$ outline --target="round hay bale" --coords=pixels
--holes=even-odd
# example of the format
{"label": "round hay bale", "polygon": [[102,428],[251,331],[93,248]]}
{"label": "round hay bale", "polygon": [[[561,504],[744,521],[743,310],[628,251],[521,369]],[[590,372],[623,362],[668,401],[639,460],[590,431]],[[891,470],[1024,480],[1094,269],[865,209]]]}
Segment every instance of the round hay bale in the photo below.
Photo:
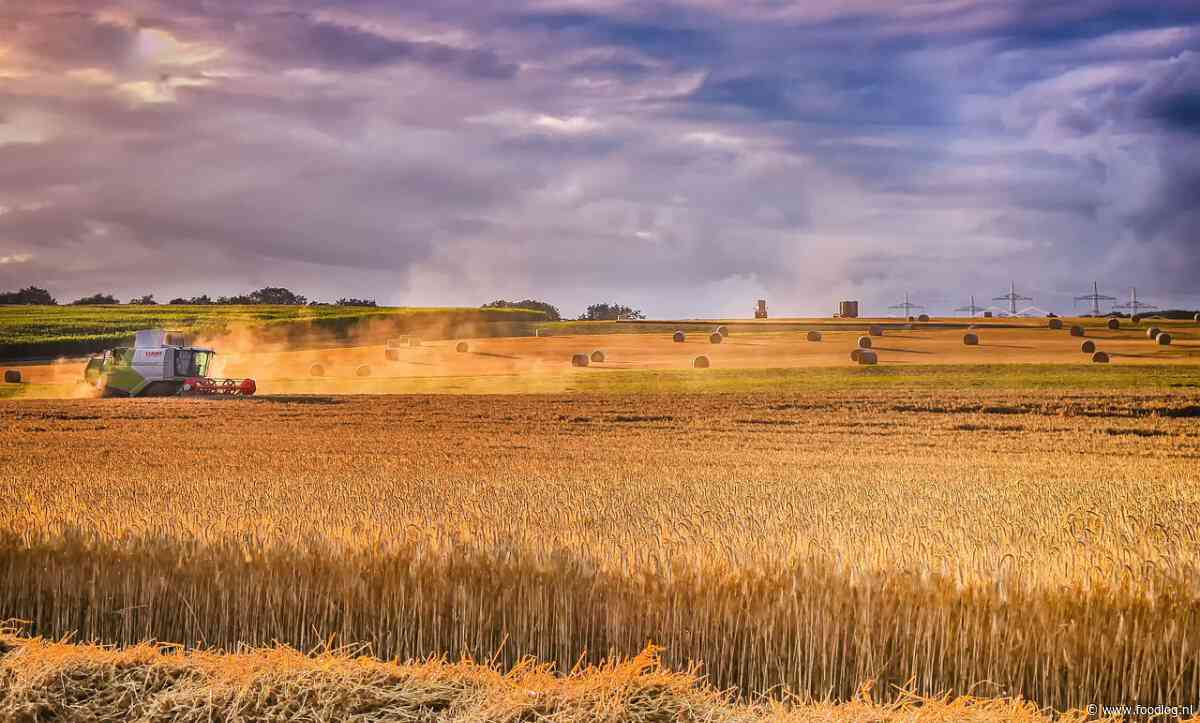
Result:
{"label": "round hay bale", "polygon": [[587,354],[581,353],[573,354],[571,362],[573,367],[587,367],[589,364],[589,358]]}
{"label": "round hay bale", "polygon": [[686,336],[685,332],[681,330],[676,330],[673,335],[673,341],[676,343],[682,343],[686,341]]}
{"label": "round hay bale", "polygon": [[822,336],[821,332],[817,331],[809,331],[806,336],[808,342],[819,342],[822,340]]}
{"label": "round hay bale", "polygon": [[877,363],[877,354],[873,351],[864,349],[859,351],[857,362],[863,365],[872,365]]}
{"label": "round hay bale", "polygon": [[457,343],[455,348],[457,353],[465,353],[469,351],[469,347],[468,343],[464,341],[461,341]]}
{"label": "round hay bale", "polygon": [[1200,313],[1196,313],[1194,317],[1194,321],[1197,323],[1200,323]]}
{"label": "round hay bale", "polygon": [[858,348],[854,348],[850,353],[850,359],[854,362],[858,362],[860,356],[863,350]]}
{"label": "round hay bale", "polygon": [[22,382],[22,375],[20,370],[6,370],[4,373],[4,379],[5,383],[18,384]]}
{"label": "round hay bale", "polygon": [[1048,328],[1052,330],[1061,330],[1063,327],[1063,323],[1061,319],[1057,318],[1050,318],[1048,321]]}
{"label": "round hay bale", "polygon": [[977,334],[973,333],[966,333],[963,338],[963,345],[974,346],[979,344],[979,338]]}
{"label": "round hay bale", "polygon": [[590,361],[596,363],[603,363],[606,359],[605,353],[601,350],[594,350],[590,356]]}
{"label": "round hay bale", "polygon": [[1092,356],[1092,363],[1108,363],[1110,359],[1108,353],[1101,351],[1096,351]]}
{"label": "round hay bale", "polygon": [[729,332],[727,326],[721,325],[716,328],[715,332],[719,334],[723,337],[729,337]]}
{"label": "round hay bale", "polygon": [[325,374],[325,370],[324,366],[318,363],[315,363],[310,366],[309,375],[313,377],[323,377]]}
{"label": "round hay bale", "polygon": [[1089,354],[1096,352],[1096,346],[1094,341],[1088,340],[1083,342],[1081,346],[1081,352]]}
{"label": "round hay bale", "polygon": [[385,350],[385,356],[387,360],[395,362],[400,360],[400,355],[399,350],[390,348]]}
{"label": "round hay bale", "polygon": [[1155,338],[1156,343],[1163,346],[1170,345],[1172,341],[1172,338],[1170,334],[1166,332],[1160,332]]}
{"label": "round hay bale", "polygon": [[715,331],[710,335],[709,340],[711,344],[720,344],[723,340],[724,337],[718,332]]}
{"label": "round hay bale", "polygon": [[369,377],[372,373],[372,369],[370,365],[360,365],[356,370],[355,374],[359,377]]}
{"label": "round hay bale", "polygon": [[408,337],[400,337],[387,340],[387,348],[400,348],[408,345]]}
{"label": "round hay bale", "polygon": [[1115,318],[1110,318],[1107,322],[1107,328],[1110,330],[1118,330],[1120,327],[1120,323],[1119,319]]}
{"label": "round hay bale", "polygon": [[710,368],[710,361],[707,356],[700,355],[696,357],[693,361],[693,368]]}
{"label": "round hay bale", "polygon": [[926,323],[930,321],[929,315],[924,313],[917,316],[917,321],[922,323]]}
{"label": "round hay bale", "polygon": [[857,341],[859,349],[870,349],[872,345],[872,342],[869,336],[860,336]]}
{"label": "round hay bale", "polygon": [[966,328],[969,330],[975,330],[979,328],[980,327],[976,324],[971,324]]}
{"label": "round hay bale", "polygon": [[910,315],[910,316],[907,317],[907,321],[912,322],[916,320],[915,317]]}
{"label": "round hay bale", "polygon": [[884,330],[882,326],[874,325],[870,325],[868,332],[870,336],[883,336]]}
{"label": "round hay bale", "polygon": [[1147,337],[1151,339],[1155,339],[1162,331],[1159,327],[1150,327],[1147,331]]}
{"label": "round hay bale", "polygon": [[421,339],[416,337],[410,337],[409,340],[409,347],[421,347],[422,343]]}
{"label": "round hay bale", "polygon": [[1070,335],[1076,337],[1081,337],[1085,336],[1085,331],[1083,327],[1078,325],[1074,325],[1070,327]]}

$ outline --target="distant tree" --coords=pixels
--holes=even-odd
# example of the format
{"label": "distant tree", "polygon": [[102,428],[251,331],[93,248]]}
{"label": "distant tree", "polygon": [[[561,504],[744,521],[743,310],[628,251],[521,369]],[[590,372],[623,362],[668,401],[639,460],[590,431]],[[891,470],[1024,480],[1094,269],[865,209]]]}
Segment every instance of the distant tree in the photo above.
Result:
{"label": "distant tree", "polygon": [[84,297],[71,302],[71,305],[113,305],[121,303],[115,297],[109,294],[98,293],[93,295]]}
{"label": "distant tree", "polygon": [[16,292],[0,292],[0,305],[57,305],[57,301],[53,298],[47,290],[31,286]]}
{"label": "distant tree", "polygon": [[336,305],[341,306],[366,307],[377,307],[376,301],[372,299],[342,298],[336,302]]}
{"label": "distant tree", "polygon": [[588,306],[586,311],[578,320],[606,320],[629,319],[644,319],[645,315],[639,310],[617,303],[601,303]]}
{"label": "distant tree", "polygon": [[252,292],[249,296],[253,303],[260,304],[283,305],[304,305],[307,301],[306,297],[297,294],[285,288],[279,287],[265,287],[256,291]]}
{"label": "distant tree", "polygon": [[233,297],[220,296],[215,303],[222,305],[250,305],[258,303],[250,296],[244,295],[231,296]]}
{"label": "distant tree", "polygon": [[171,305],[209,305],[214,303],[208,295],[204,295],[188,298],[178,297],[173,299],[168,303]]}
{"label": "distant tree", "polygon": [[136,297],[127,302],[131,305],[157,305],[153,294],[147,294],[140,297]]}
{"label": "distant tree", "polygon": [[558,308],[546,302],[529,299],[519,301],[515,301],[497,300],[489,303],[483,304],[481,308],[515,308],[536,310],[544,312],[549,320],[554,321],[558,321],[562,319]]}

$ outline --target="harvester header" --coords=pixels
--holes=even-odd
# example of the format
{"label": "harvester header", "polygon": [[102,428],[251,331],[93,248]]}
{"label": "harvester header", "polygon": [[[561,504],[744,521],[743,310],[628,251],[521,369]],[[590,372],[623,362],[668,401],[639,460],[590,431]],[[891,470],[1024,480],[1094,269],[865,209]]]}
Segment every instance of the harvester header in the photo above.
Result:
{"label": "harvester header", "polygon": [[85,369],[84,380],[102,391],[105,396],[156,396],[199,395],[250,396],[256,392],[256,385],[253,379],[216,379],[208,376],[212,360],[217,353],[212,349],[190,346],[183,334],[157,329],[136,331],[134,346],[114,348],[90,359]]}

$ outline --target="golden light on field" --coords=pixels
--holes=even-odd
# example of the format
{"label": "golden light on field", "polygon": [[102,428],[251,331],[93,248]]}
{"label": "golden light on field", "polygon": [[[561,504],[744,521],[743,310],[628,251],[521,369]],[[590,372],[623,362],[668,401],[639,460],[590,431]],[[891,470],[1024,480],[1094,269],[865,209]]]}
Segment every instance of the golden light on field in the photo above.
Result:
{"label": "golden light on field", "polygon": [[775,689],[847,699],[868,679],[884,699],[898,690],[1021,696],[1061,710],[1099,700],[1176,701],[1197,688],[1200,605],[1196,589],[1200,500],[1194,488],[1196,395],[1186,393],[888,393],[602,397],[304,397],[218,402],[191,400],[29,401],[10,406],[0,422],[0,499],[4,507],[0,608],[33,623],[35,632],[117,642],[167,640],[225,648],[286,642],[307,650],[332,635],[386,658],[446,653],[513,663],[526,653],[569,670],[579,658],[637,654],[649,640],[665,646],[664,661],[677,668],[698,660],[712,683],[753,694]]}

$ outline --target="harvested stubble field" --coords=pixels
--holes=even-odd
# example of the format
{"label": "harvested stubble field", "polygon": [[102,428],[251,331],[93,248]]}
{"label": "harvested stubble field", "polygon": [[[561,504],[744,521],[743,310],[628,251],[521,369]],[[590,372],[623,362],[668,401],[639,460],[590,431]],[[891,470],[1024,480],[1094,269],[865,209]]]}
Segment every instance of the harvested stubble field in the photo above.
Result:
{"label": "harvested stubble field", "polygon": [[[963,345],[964,319],[906,328],[894,322],[874,344],[880,366],[864,371],[847,358],[869,321],[853,324],[814,320],[779,323],[745,323],[720,345],[709,344],[707,333],[690,332],[685,343],[674,343],[670,332],[648,333],[646,324],[626,325],[639,333],[614,332],[616,325],[606,322],[577,322],[566,329],[587,333],[546,337],[493,337],[469,339],[467,353],[455,352],[458,339],[446,338],[396,350],[393,360],[385,356],[385,338],[365,338],[343,348],[295,348],[257,341],[251,333],[237,345],[219,347],[213,375],[255,378],[261,394],[539,393],[653,391],[744,391],[763,387],[812,390],[893,383],[937,389],[967,386],[1011,388],[1071,386],[1093,388],[1200,385],[1200,327],[1191,322],[1158,322],[1175,336],[1171,346],[1156,346],[1144,336],[1148,322],[1110,332],[1100,319],[1070,320],[1085,325],[1089,339],[1111,356],[1112,364],[1102,367],[1080,352],[1079,338],[1047,328],[1044,320],[978,320],[979,346]],[[28,385],[0,385],[0,397],[73,398],[95,393],[81,382],[85,360],[63,359],[53,363],[15,364]],[[571,356],[603,349],[606,359],[584,369],[572,368]],[[710,358],[713,369],[694,374],[691,362],[700,353]],[[809,342],[800,327],[822,328],[821,342]],[[309,376],[314,363],[326,370],[321,378]],[[371,367],[369,377],[356,374],[364,364]]]}
{"label": "harvested stubble field", "polygon": [[[223,650],[280,642],[308,651],[327,641],[360,645],[381,659],[466,655],[507,667],[530,655],[563,671],[608,656],[633,656],[653,641],[672,670],[700,662],[707,682],[745,697],[786,690],[806,698],[848,700],[869,680],[882,701],[904,691],[1021,697],[1061,711],[1100,702],[1195,704],[1200,685],[1200,492],[1196,490],[1200,399],[1194,392],[948,392],[898,391],[627,396],[294,397],[239,400],[99,400],[6,402],[0,419],[0,617],[21,618],[32,634],[116,643],[162,640]],[[0,683],[20,686],[21,673]]]}

